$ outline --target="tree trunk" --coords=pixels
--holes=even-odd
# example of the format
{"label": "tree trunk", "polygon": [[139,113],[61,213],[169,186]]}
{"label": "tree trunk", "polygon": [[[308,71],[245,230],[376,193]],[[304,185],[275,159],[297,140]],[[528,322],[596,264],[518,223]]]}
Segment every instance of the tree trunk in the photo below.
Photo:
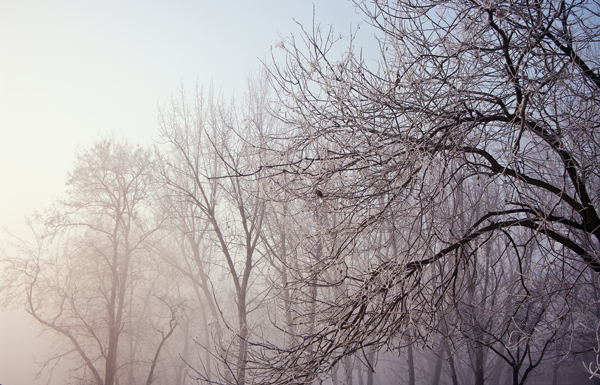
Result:
{"label": "tree trunk", "polygon": [[519,366],[515,365],[512,365],[512,374],[513,382],[512,380],[513,385],[519,385],[519,378],[520,364]]}
{"label": "tree trunk", "polygon": [[475,359],[475,385],[484,385],[484,363],[483,348],[480,344],[476,342],[474,347]]}
{"label": "tree trunk", "polygon": [[177,367],[176,372],[176,380],[175,385],[183,385],[184,374],[184,370],[186,365],[186,361],[188,360],[189,350],[189,338],[190,340],[189,331],[189,318],[186,318],[185,322],[183,326],[183,333],[184,339],[183,350],[181,354],[181,358]]}
{"label": "tree trunk", "polygon": [[441,371],[444,351],[444,342],[443,337],[440,337],[439,347],[436,359],[433,378],[432,385],[439,385],[441,375]]}
{"label": "tree trunk", "polygon": [[369,364],[373,369],[372,371],[369,367],[369,369],[367,375],[367,385],[373,385],[374,376],[374,368],[375,364],[374,363],[375,355],[375,351],[371,350],[367,356],[367,359]]}
{"label": "tree trunk", "polygon": [[415,385],[415,374],[414,365],[413,352],[412,343],[408,345],[408,361],[409,381],[409,385]]}
{"label": "tree trunk", "polygon": [[448,358],[448,362],[450,369],[452,381],[452,385],[458,385],[457,375],[454,361],[453,356],[450,350],[450,347],[447,343],[446,348],[446,350]]}
{"label": "tree trunk", "polygon": [[360,361],[356,360],[356,365],[358,380],[358,385],[364,385],[363,373],[362,372],[362,364]]}
{"label": "tree trunk", "polygon": [[240,343],[237,360],[237,379],[236,383],[240,385],[245,384],[245,379],[247,359],[247,341],[248,333],[246,308],[245,299],[245,293],[241,293],[244,295],[238,297],[239,304],[238,305],[239,334]]}
{"label": "tree trunk", "polygon": [[343,364],[345,372],[345,379],[344,384],[347,385],[352,385],[353,383],[353,372],[352,361],[352,357],[348,356],[347,356],[343,358]]}
{"label": "tree trunk", "polygon": [[124,248],[123,265],[119,271],[120,260],[119,255],[117,230],[120,224],[115,225],[115,231],[113,243],[113,280],[109,308],[109,327],[108,344],[105,368],[105,381],[104,385],[114,385],[117,369],[118,347],[125,301],[125,295],[127,284],[130,252],[128,246],[128,228],[124,228],[122,237],[125,243]]}
{"label": "tree trunk", "polygon": [[338,385],[338,381],[337,374],[338,364],[337,364],[333,366],[332,371],[332,384],[334,385]]}

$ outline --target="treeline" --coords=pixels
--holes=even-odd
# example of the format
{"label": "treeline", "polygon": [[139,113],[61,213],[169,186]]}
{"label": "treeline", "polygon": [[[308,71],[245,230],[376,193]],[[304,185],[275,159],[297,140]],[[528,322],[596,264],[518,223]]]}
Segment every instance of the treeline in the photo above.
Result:
{"label": "treeline", "polygon": [[[592,1],[487,2],[451,1],[356,2],[355,6],[379,32],[380,60],[371,66],[352,45],[338,57],[335,34],[315,28],[297,41],[289,38],[278,45],[286,60],[267,65],[249,81],[243,98],[229,103],[211,90],[183,91],[159,112],[157,142],[147,149],[112,136],[103,138],[77,154],[64,199],[31,218],[34,240],[17,239],[3,248],[2,303],[21,306],[61,343],[46,363],[46,370],[62,359],[72,364],[71,381],[84,384],[265,384],[354,383],[509,384],[600,377],[597,355],[600,314],[600,160],[600,23],[600,6]],[[563,371],[575,363],[579,370]]]}

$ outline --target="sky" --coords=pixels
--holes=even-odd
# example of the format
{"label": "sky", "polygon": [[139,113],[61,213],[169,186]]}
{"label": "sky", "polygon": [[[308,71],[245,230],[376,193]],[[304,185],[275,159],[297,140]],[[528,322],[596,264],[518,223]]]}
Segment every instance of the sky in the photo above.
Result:
{"label": "sky", "polygon": [[[124,1],[0,0],[0,228],[19,236],[25,236],[27,230],[25,218],[64,194],[66,176],[72,165],[76,150],[90,145],[101,135],[117,135],[135,143],[150,144],[156,135],[157,106],[168,103],[172,94],[177,94],[182,86],[191,91],[196,84],[208,86],[211,82],[226,95],[243,94],[246,74],[259,68],[259,59],[270,61],[271,50],[281,38],[300,35],[300,24],[311,28],[313,20],[325,26],[333,25],[336,33],[346,35],[361,22],[362,17],[348,0],[206,0]],[[38,330],[22,311],[2,311],[0,315],[0,385],[30,384],[36,367],[31,365],[34,354],[39,356],[52,347],[38,336]],[[373,47],[377,44],[363,22],[360,36]],[[51,383],[63,383],[58,375]]]}

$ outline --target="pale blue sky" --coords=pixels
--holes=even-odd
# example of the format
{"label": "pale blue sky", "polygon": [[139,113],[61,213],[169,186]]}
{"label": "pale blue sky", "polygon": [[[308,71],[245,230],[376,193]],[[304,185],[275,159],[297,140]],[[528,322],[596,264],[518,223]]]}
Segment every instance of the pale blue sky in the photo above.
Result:
{"label": "pale blue sky", "polygon": [[[191,90],[196,83],[209,85],[211,79],[228,94],[235,90],[237,96],[244,92],[245,74],[259,67],[258,58],[269,58],[270,50],[281,36],[299,35],[300,29],[292,19],[311,27],[315,3],[315,20],[325,25],[333,24],[336,32],[348,36],[351,24],[355,26],[362,20],[350,2],[345,0],[265,0],[255,1],[221,0],[120,1],[0,0],[0,226],[21,235],[26,229],[23,219],[63,193],[66,174],[70,170],[76,148],[90,145],[99,133],[122,135],[134,142],[149,143],[156,132],[157,103],[166,103],[182,84]],[[24,328],[28,319],[17,313],[0,313],[0,383],[7,385],[31,383],[31,355],[44,349],[34,339],[35,327]],[[372,49],[377,49],[371,33],[364,25],[360,32]]]}
{"label": "pale blue sky", "polygon": [[[300,30],[292,19],[310,27],[313,16],[313,2],[306,0],[216,1],[194,0],[159,1],[58,1],[0,0],[0,226],[20,231],[23,217],[63,192],[66,173],[70,168],[76,147],[89,145],[99,133],[114,132],[136,142],[148,142],[156,131],[157,102],[165,103],[182,84],[191,90],[197,82],[208,85],[213,78],[214,84],[229,93],[235,89],[236,95],[243,93],[246,73],[259,67],[258,58],[270,58],[270,49],[281,36],[298,35]],[[321,0],[314,2],[316,21],[325,25],[334,24],[335,31],[345,35],[362,20],[347,0]]]}

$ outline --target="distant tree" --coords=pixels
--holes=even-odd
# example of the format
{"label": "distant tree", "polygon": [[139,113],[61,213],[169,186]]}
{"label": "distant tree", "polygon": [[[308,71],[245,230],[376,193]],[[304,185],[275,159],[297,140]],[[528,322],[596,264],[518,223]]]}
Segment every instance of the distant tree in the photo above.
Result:
{"label": "distant tree", "polygon": [[[339,218],[329,230],[336,233],[336,242],[325,246],[323,265],[331,265],[355,255],[360,245],[373,244],[370,262],[346,277],[350,290],[336,301],[322,304],[314,333],[301,336],[295,349],[287,348],[270,361],[280,381],[309,382],[329,366],[342,346],[345,355],[360,351],[368,344],[394,346],[396,338],[412,324],[422,341],[427,341],[445,313],[439,311],[469,284],[481,265],[473,262],[480,248],[490,241],[502,245],[497,256],[510,249],[517,260],[515,267],[527,262],[524,249],[534,247],[536,264],[548,269],[545,277],[560,285],[561,309],[589,326],[598,299],[580,300],[578,287],[595,287],[600,267],[600,162],[600,146],[599,5],[593,1],[486,2],[458,0],[454,1],[355,1],[369,23],[378,29],[381,58],[374,69],[352,47],[340,57],[332,57],[336,40],[332,31],[323,34],[317,26],[303,36],[304,48],[295,40],[284,40],[279,46],[287,56],[271,68],[272,81],[283,106],[279,117],[289,128],[289,135],[279,141],[277,173],[296,178],[290,190],[308,200],[316,195],[336,211]],[[452,203],[461,191],[469,191],[473,186],[486,193],[464,199],[460,208]],[[380,242],[372,243],[376,233],[391,222],[394,229]],[[393,239],[398,248],[392,259],[380,257]],[[558,311],[549,314],[557,321],[565,315]],[[318,347],[318,354],[309,355],[309,346]]]}
{"label": "distant tree", "polygon": [[211,377],[208,367],[197,367],[192,377],[208,383],[228,383],[243,384],[251,381],[252,375],[248,374],[249,348],[253,324],[263,322],[262,317],[253,318],[251,313],[263,308],[263,300],[268,290],[258,273],[261,259],[261,236],[266,204],[261,188],[261,176],[252,172],[259,163],[262,132],[268,131],[273,118],[267,114],[265,93],[269,84],[250,79],[248,91],[240,105],[227,104],[210,90],[207,96],[199,89],[193,100],[187,100],[184,93],[161,111],[159,124],[160,138],[158,149],[160,156],[159,170],[163,186],[178,222],[175,226],[185,238],[188,255],[178,261],[181,270],[188,270],[187,277],[200,291],[212,314],[212,322],[217,324],[212,343],[204,347],[219,364]]}
{"label": "distant tree", "polygon": [[111,385],[133,380],[150,385],[155,378],[155,371],[163,345],[174,331],[178,321],[178,303],[171,300],[168,287],[160,283],[159,270],[152,267],[159,261],[154,256],[155,235],[162,223],[152,210],[156,184],[151,170],[153,159],[150,151],[113,138],[99,139],[90,147],[77,154],[74,169],[67,177],[67,198],[59,201],[45,213],[35,216],[31,227],[36,231],[33,243],[16,240],[13,246],[3,250],[4,280],[1,288],[5,304],[23,304],[27,312],[42,326],[44,331],[54,335],[58,343],[45,366],[50,367],[62,358],[78,363],[71,373],[73,381],[105,385]]}

